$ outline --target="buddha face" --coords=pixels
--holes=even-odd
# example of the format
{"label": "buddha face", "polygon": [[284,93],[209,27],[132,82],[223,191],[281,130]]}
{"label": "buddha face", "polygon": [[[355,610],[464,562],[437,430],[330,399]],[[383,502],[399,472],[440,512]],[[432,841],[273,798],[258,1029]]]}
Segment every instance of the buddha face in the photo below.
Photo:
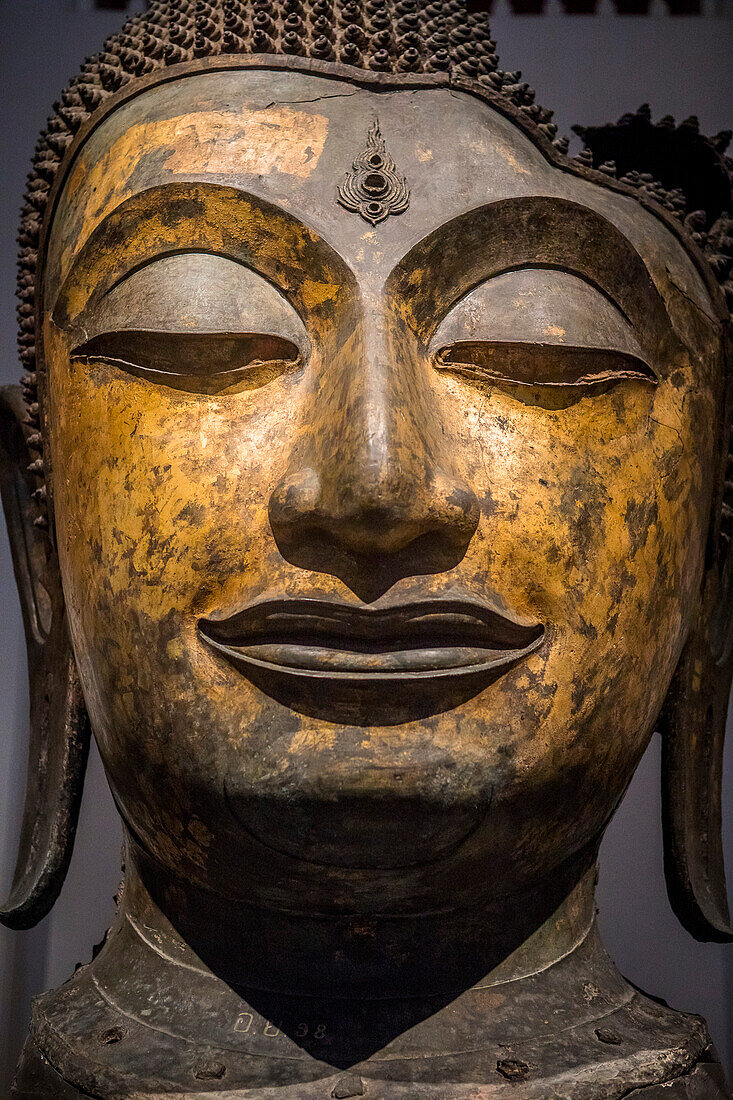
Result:
{"label": "buddha face", "polygon": [[[647,743],[696,607],[711,506],[715,431],[721,404],[720,338],[704,286],[672,232],[633,199],[555,169],[513,124],[475,97],[436,86],[389,91],[285,70],[221,69],[170,80],[117,107],[88,137],[64,182],[46,248],[42,319],[54,510],[70,630],[88,709],[118,807],[141,845],[173,874],[229,895],[277,905],[389,910],[472,904],[521,891],[596,844]],[[338,203],[338,189],[377,119],[389,154],[409,189],[409,207],[374,224]]]}

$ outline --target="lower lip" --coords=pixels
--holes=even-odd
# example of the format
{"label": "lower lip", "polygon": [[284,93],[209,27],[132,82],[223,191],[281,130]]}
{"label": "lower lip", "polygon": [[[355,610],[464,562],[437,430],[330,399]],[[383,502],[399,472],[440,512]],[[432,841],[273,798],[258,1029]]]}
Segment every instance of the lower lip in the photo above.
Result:
{"label": "lower lip", "polygon": [[267,645],[233,646],[217,642],[203,634],[205,642],[216,652],[244,672],[250,667],[275,671],[301,678],[316,678],[361,683],[380,681],[430,680],[476,673],[508,667],[538,648],[542,641],[541,637],[529,646],[520,649],[502,650],[468,647],[437,647],[374,653],[343,650],[284,643]]}

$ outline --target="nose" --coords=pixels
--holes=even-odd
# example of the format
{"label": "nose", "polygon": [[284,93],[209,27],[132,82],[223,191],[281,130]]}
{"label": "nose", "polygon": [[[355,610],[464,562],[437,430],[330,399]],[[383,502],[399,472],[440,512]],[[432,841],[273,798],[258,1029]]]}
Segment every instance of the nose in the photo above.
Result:
{"label": "nose", "polygon": [[459,480],[438,469],[424,470],[421,481],[410,479],[415,463],[390,462],[386,448],[381,453],[382,469],[373,462],[369,468],[356,465],[343,471],[338,483],[324,482],[317,469],[305,467],[287,475],[276,488],[270,501],[270,521],[281,542],[303,542],[315,535],[347,551],[372,558],[393,555],[404,550],[425,536],[431,536],[454,554],[465,550],[477,526],[478,504],[472,491]]}
{"label": "nose", "polygon": [[270,525],[282,554],[295,564],[340,576],[352,588],[385,589],[402,576],[440,571],[457,563],[463,557],[478,524],[479,506],[473,491],[451,469],[427,368],[410,333],[388,329],[388,322],[380,318],[364,325],[317,370],[308,402],[307,413],[287,471],[269,499]]}

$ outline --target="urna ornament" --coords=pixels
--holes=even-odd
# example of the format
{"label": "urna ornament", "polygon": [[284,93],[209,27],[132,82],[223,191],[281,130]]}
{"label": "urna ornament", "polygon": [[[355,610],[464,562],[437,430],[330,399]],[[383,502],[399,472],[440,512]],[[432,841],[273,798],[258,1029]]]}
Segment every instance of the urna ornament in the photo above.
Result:
{"label": "urna ornament", "polygon": [[456,0],[154,0],[86,63],[58,102],[35,152],[20,229],[20,349],[27,376],[1,403],[2,488],[27,636],[31,690],[30,773],[16,876],[1,918],[11,928],[31,927],[54,905],[69,862],[92,731],[125,829],[125,866],[115,922],[99,951],[60,988],[38,997],[14,1088],[16,1100],[46,1097],[439,1100],[724,1098],[727,1089],[704,1022],[652,1000],[620,977],[597,936],[594,907],[595,860],[601,839],[655,728],[662,733],[666,872],[673,909],[697,939],[731,939],[721,848],[721,754],[733,662],[730,317],[733,250],[727,134],[703,138],[695,120],[653,122],[647,107],[611,126],[580,130],[586,147],[576,159],[519,73],[501,71],[486,17]]}

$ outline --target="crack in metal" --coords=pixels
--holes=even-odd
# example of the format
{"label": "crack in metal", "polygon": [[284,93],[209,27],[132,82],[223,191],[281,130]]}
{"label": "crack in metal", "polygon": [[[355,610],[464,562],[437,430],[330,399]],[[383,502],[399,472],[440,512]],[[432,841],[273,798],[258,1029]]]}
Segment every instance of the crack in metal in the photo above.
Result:
{"label": "crack in metal", "polygon": [[272,107],[279,106],[305,104],[314,104],[324,100],[340,98],[347,98],[357,94],[356,91],[345,93],[336,93],[323,95],[313,98],[285,101],[287,100],[274,100],[267,103],[263,109],[266,110]]}

